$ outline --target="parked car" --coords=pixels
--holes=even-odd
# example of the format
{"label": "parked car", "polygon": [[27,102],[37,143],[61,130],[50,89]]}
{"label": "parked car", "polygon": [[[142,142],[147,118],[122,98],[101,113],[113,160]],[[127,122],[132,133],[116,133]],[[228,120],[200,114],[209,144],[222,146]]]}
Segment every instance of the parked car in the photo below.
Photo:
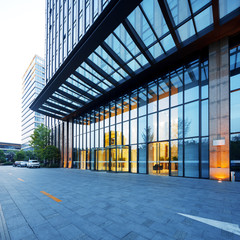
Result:
{"label": "parked car", "polygon": [[16,161],[13,163],[13,167],[20,167],[21,161]]}
{"label": "parked car", "polygon": [[30,168],[40,168],[40,163],[36,160],[29,160],[27,164],[27,167]]}
{"label": "parked car", "polygon": [[29,162],[26,161],[21,161],[20,163],[20,167],[27,167],[27,163]]}

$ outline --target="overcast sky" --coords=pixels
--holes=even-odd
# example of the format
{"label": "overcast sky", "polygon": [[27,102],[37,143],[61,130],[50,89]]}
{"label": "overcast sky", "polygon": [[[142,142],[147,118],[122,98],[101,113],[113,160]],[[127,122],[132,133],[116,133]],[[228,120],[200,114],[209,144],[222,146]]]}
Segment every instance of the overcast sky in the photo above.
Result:
{"label": "overcast sky", "polygon": [[36,54],[43,58],[45,57],[44,53],[45,49],[45,0],[0,0],[0,48],[0,142],[21,143],[21,107],[22,85],[22,78],[33,57]]}

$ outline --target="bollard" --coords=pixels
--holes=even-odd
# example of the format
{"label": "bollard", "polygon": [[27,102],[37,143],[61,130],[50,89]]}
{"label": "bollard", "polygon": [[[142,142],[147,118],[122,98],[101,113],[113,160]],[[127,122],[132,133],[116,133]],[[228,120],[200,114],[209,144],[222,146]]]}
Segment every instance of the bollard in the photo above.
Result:
{"label": "bollard", "polygon": [[234,182],[235,182],[235,172],[233,171],[231,171],[231,181]]}

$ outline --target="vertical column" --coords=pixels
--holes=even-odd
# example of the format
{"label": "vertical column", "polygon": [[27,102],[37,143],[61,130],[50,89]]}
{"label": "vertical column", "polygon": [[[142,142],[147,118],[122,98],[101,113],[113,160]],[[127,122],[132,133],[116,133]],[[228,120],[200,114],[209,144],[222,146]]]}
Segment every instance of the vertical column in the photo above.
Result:
{"label": "vertical column", "polygon": [[64,156],[64,163],[63,167],[66,168],[68,164],[67,165],[68,161],[68,122],[63,122],[64,128],[64,132],[63,130],[64,134],[63,137],[64,141],[63,139],[64,143],[63,141]]}
{"label": "vertical column", "polygon": [[60,166],[63,167],[64,165],[63,166],[64,160],[64,122],[61,122],[60,127],[59,125],[60,129],[60,138],[59,136],[60,145],[61,157]]}
{"label": "vertical column", "polygon": [[72,118],[68,123],[68,129],[69,127],[68,136],[68,168],[72,168],[72,160],[73,144],[73,123]]}
{"label": "vertical column", "polygon": [[229,164],[229,53],[228,40],[229,39],[225,38],[209,46],[209,122],[209,131],[210,137],[209,146],[210,178],[213,179],[229,180],[230,175]]}

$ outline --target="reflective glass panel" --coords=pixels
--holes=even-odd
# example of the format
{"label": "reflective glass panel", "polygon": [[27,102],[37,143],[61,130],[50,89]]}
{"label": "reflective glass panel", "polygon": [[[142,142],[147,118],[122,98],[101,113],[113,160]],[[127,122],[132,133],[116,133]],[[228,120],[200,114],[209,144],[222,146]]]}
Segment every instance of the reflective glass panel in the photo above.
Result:
{"label": "reflective glass panel", "polygon": [[[157,140],[157,113],[149,115],[148,116],[148,142],[158,141]],[[141,127],[140,123],[139,126],[140,127]]]}
{"label": "reflective glass panel", "polygon": [[123,123],[123,145],[129,145],[129,121],[127,121]]}
{"label": "reflective glass panel", "polygon": [[208,178],[209,176],[209,142],[207,136],[206,138],[202,138],[201,141],[201,177],[204,178]]}
{"label": "reflective glass panel", "polygon": [[194,17],[196,25],[197,31],[198,32],[199,32],[212,24],[213,24],[213,19],[212,6],[210,6],[195,17]]}
{"label": "reflective glass panel", "polygon": [[230,79],[230,90],[232,91],[233,90],[240,89],[240,74],[236,74],[238,75],[231,76]]}
{"label": "reflective glass panel", "polygon": [[187,0],[182,0],[180,1],[176,0],[167,0],[168,5],[173,18],[175,23],[175,25],[177,25],[183,21],[190,16],[190,9]]}
{"label": "reflective glass panel", "polygon": [[122,124],[120,123],[116,125],[116,135],[117,143],[115,144],[119,145],[122,145]]}
{"label": "reflective glass panel", "polygon": [[183,176],[183,141],[181,140],[177,140],[175,141],[171,141],[171,176]]}
{"label": "reflective glass panel", "polygon": [[185,110],[184,123],[184,127],[185,137],[189,137],[198,136],[199,134],[199,102],[197,101],[198,102],[188,103],[190,104],[185,104]]}
{"label": "reflective glass panel", "polygon": [[136,92],[130,96],[130,102],[131,106],[130,117],[132,118],[136,118],[137,116],[137,94]]}
{"label": "reflective glass panel", "polygon": [[231,99],[230,102],[231,110],[230,108],[231,117],[230,119],[231,133],[238,132],[240,132],[240,110],[239,112],[240,106],[240,91],[235,91],[237,92],[232,92],[230,98]]}
{"label": "reflective glass panel", "polygon": [[158,96],[159,102],[159,110],[161,110],[165,109],[169,107],[169,82],[168,78],[164,78],[166,79],[160,80],[159,85],[158,91],[159,97]]}
{"label": "reflective glass panel", "polygon": [[156,112],[157,110],[157,84],[156,82],[154,83],[149,86],[148,87],[148,113]]}
{"label": "reflective glass panel", "polygon": [[131,144],[136,144],[137,142],[137,119],[133,119],[135,120],[131,120],[131,127],[130,131],[131,139]]}
{"label": "reflective glass panel", "polygon": [[212,1],[210,0],[200,0],[202,1],[196,0],[190,0],[192,8],[193,13],[194,13],[203,7],[210,2]]}
{"label": "reflective glass panel", "polygon": [[139,116],[145,115],[146,113],[147,96],[147,92],[145,88],[141,88],[139,91],[138,98],[138,104]]}
{"label": "reflective glass panel", "polygon": [[143,0],[141,4],[142,8],[151,24],[159,39],[162,35],[163,35],[168,32],[168,28],[166,24],[165,20],[163,16],[157,0]]}
{"label": "reflective glass panel", "polygon": [[130,163],[131,167],[131,172],[133,173],[137,173],[137,145],[131,145],[131,159]]}
{"label": "reflective glass panel", "polygon": [[129,107],[130,109],[129,102],[129,96],[127,96],[123,98],[123,121],[130,119],[129,118]]}
{"label": "reflective glass panel", "polygon": [[236,9],[240,7],[240,1],[238,0],[219,0],[219,6],[220,18],[222,18]]}
{"label": "reflective glass panel", "polygon": [[170,33],[168,36],[167,36],[161,40],[161,43],[163,47],[166,52],[173,48],[174,46],[175,48],[175,44],[171,35]]}
{"label": "reflective glass panel", "polygon": [[169,138],[169,110],[165,110],[167,111],[163,111],[159,112],[159,123],[158,128],[159,140],[168,140]]}
{"label": "reflective glass panel", "polygon": [[183,107],[181,106],[174,108],[171,109],[171,139],[183,138]]}
{"label": "reflective glass panel", "polygon": [[194,25],[193,27],[193,22],[194,21],[190,20],[177,29],[178,32],[182,42],[183,41],[184,41],[188,39],[194,35],[195,34]]}
{"label": "reflective glass panel", "polygon": [[240,150],[239,152],[240,146],[240,134],[232,134],[230,140],[230,151],[231,167],[231,171],[235,171],[235,179],[236,181],[240,181]]}
{"label": "reflective glass panel", "polygon": [[207,136],[208,134],[208,100],[204,100],[206,101],[202,101],[201,106],[202,107],[201,112],[201,122],[202,120],[201,124],[202,122],[201,131],[201,135],[203,136]]}
{"label": "reflective glass panel", "polygon": [[147,153],[147,145],[145,144],[140,144],[138,145],[139,155],[139,173],[146,173],[146,169]]}
{"label": "reflective glass panel", "polygon": [[[138,135],[138,139],[139,143],[146,143],[147,141],[147,136],[146,121],[146,116],[142,117],[140,117],[139,120]],[[149,133],[149,128],[148,131]]]}
{"label": "reflective glass panel", "polygon": [[185,176],[188,177],[199,177],[199,139],[197,138],[192,138],[190,139],[185,139],[184,143],[185,147]]}
{"label": "reflective glass panel", "polygon": [[175,106],[183,103],[183,75],[182,71],[175,71],[177,72],[173,72],[170,76],[171,86],[171,106]]}

